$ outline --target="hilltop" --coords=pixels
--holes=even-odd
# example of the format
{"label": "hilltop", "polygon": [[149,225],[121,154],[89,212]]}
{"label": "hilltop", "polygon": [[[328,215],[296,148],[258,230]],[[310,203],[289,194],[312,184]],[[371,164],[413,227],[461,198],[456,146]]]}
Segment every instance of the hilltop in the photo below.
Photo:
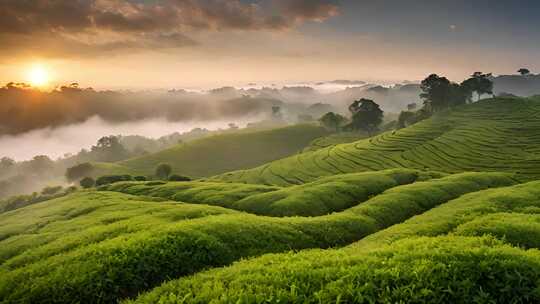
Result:
{"label": "hilltop", "polygon": [[454,173],[472,171],[513,172],[526,179],[534,179],[540,177],[540,123],[538,117],[540,113],[540,98],[496,98],[482,101],[438,113],[431,118],[404,129],[384,133],[374,137],[352,143],[331,146],[315,151],[296,155],[252,169],[228,173],[215,177],[215,180],[275,185],[284,185],[299,184],[317,179],[322,176],[354,172],[372,171],[393,168],[409,168]]}
{"label": "hilltop", "polygon": [[328,134],[325,129],[316,125],[304,124],[261,131],[241,130],[237,132],[210,136],[177,145],[161,151],[115,163],[94,163],[95,169],[93,173],[94,176],[113,174],[153,175],[157,165],[161,163],[167,163],[171,165],[174,173],[200,178],[214,175],[234,170],[250,168],[300,152],[315,139]]}

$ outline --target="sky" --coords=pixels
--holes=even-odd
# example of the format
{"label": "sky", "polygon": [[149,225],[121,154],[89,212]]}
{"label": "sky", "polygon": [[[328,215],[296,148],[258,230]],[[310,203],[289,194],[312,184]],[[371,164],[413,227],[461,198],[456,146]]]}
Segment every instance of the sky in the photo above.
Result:
{"label": "sky", "polygon": [[441,0],[437,1],[419,0],[257,0],[5,0],[0,2],[0,82],[37,82],[36,75],[49,86],[77,82],[83,86],[104,89],[197,88],[233,85],[240,86],[249,83],[293,83],[339,79],[349,79],[391,83],[406,80],[420,80],[431,73],[439,73],[458,81],[475,71],[509,74],[521,67],[527,67],[533,72],[540,70],[540,1],[534,0]]}

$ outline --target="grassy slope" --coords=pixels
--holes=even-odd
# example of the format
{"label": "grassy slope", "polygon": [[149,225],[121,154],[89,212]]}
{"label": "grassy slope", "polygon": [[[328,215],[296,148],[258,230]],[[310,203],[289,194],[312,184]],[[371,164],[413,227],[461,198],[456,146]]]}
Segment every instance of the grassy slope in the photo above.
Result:
{"label": "grassy slope", "polygon": [[379,170],[400,167],[447,172],[484,171],[515,172],[528,179],[532,179],[540,177],[540,106],[540,99],[495,99],[488,100],[462,107],[450,112],[439,113],[432,118],[396,132],[388,132],[372,138],[348,144],[343,144],[293,156],[252,169],[228,173],[215,177],[217,180],[286,186],[311,181],[319,177],[343,173]]}
{"label": "grassy slope", "polygon": [[344,210],[354,206],[390,188],[434,177],[441,177],[441,174],[430,172],[426,173],[410,169],[394,169],[382,171],[346,174],[327,177],[313,182],[291,187],[283,188],[269,186],[246,184],[206,182],[172,182],[160,184],[141,182],[127,182],[111,184],[100,188],[102,190],[113,191],[136,195],[145,195],[192,203],[200,203],[225,207],[260,215],[277,216],[316,216]]}
{"label": "grassy slope", "polygon": [[328,133],[322,127],[306,124],[269,130],[248,132],[241,132],[211,136],[189,142],[155,153],[113,164],[97,163],[95,175],[114,174],[131,174],[152,175],[157,165],[161,163],[167,163],[171,165],[174,173],[200,178],[235,170],[253,167],[300,152],[305,147],[316,138],[326,135]]}
{"label": "grassy slope", "polygon": [[201,273],[189,278],[170,282],[139,298],[136,303],[176,303],[176,299],[182,299],[182,303],[251,303],[265,301],[285,303],[295,302],[308,303],[394,303],[403,301],[419,303],[539,303],[538,280],[540,276],[540,251],[522,248],[539,248],[540,226],[540,182],[531,182],[526,184],[482,191],[465,195],[392,227],[373,234],[350,246],[341,249],[304,251],[300,253],[269,255],[238,263],[229,267]]}
{"label": "grassy slope", "polygon": [[392,188],[356,206],[334,214],[316,217],[273,218],[246,214],[218,207],[150,201],[146,199],[118,193],[89,191],[19,209],[0,215],[0,262],[0,301],[6,302],[32,303],[54,299],[58,302],[70,302],[83,299],[90,302],[108,302],[134,295],[166,280],[193,273],[205,268],[225,265],[241,258],[272,252],[283,252],[291,249],[324,248],[348,244],[372,233],[407,219],[464,194],[488,188],[515,184],[511,176],[493,173],[467,173]]}
{"label": "grassy slope", "polygon": [[313,140],[303,151],[305,152],[314,151],[334,145],[355,142],[359,140],[364,139],[369,137],[367,133],[361,132],[341,132],[339,133],[332,134]]}

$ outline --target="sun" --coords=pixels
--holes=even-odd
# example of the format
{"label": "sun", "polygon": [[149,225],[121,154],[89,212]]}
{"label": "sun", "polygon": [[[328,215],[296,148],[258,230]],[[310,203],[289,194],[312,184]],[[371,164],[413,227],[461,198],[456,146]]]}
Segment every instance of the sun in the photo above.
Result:
{"label": "sun", "polygon": [[33,66],[28,72],[28,80],[32,86],[42,87],[43,86],[47,85],[50,79],[50,77],[48,71],[42,66]]}

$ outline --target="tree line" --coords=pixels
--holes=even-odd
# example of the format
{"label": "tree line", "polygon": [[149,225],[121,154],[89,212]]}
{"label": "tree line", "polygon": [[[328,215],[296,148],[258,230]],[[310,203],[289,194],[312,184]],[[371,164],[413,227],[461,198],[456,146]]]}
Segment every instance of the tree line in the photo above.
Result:
{"label": "tree line", "polygon": [[[493,77],[491,73],[475,72],[468,78],[460,83],[452,82],[448,78],[434,74],[427,76],[420,84],[421,92],[419,96],[423,101],[423,105],[420,109],[416,110],[416,103],[409,104],[406,111],[401,112],[397,122],[397,128],[402,128],[429,117],[434,113],[448,109],[457,106],[473,102],[476,98],[477,101],[486,95],[493,95]],[[349,107],[350,117],[346,117],[340,114],[332,112],[328,112],[319,119],[320,123],[328,129],[336,132],[345,131],[357,131],[361,130],[367,132],[370,136],[374,133],[378,131],[384,117],[384,113],[376,102],[369,99],[363,98],[353,102]],[[530,71],[524,68],[517,71],[524,76],[528,75]]]}

